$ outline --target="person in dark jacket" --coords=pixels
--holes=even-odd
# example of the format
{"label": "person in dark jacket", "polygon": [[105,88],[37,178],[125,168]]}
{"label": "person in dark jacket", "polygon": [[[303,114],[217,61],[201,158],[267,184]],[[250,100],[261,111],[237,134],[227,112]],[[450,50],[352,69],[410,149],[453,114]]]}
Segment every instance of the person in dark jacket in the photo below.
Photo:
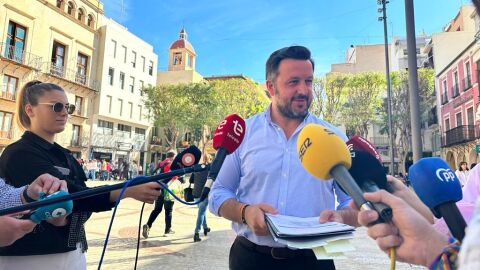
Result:
{"label": "person in dark jacket", "polygon": [[[0,158],[0,177],[4,178],[7,184],[18,188],[32,183],[39,175],[47,173],[67,182],[68,192],[73,193],[88,189],[85,183],[87,179],[83,169],[75,159],[69,150],[64,148],[55,142],[55,135],[62,132],[66,126],[69,114],[74,112],[75,106],[69,103],[64,90],[56,84],[33,81],[26,84],[18,93],[16,116],[20,126],[26,130],[22,138],[6,147]],[[114,206],[120,190],[81,199],[74,200],[72,214],[65,218],[60,218],[41,223],[31,232],[7,247],[0,248],[0,269],[31,269],[33,264],[35,269],[78,270],[86,269],[86,261],[84,253],[87,249],[87,244],[84,224],[93,212],[108,211]],[[122,198],[131,197],[141,201],[152,203],[160,195],[158,183],[148,183],[127,188]]]}
{"label": "person in dark jacket", "polygon": [[[195,230],[194,231],[194,242],[198,242],[201,241],[199,234],[202,225],[205,237],[211,229],[208,227],[206,217],[206,210],[208,206],[208,198],[197,204],[198,211]],[[202,193],[203,188],[206,182],[208,174],[208,170],[192,173],[190,179],[190,183],[193,183],[194,185],[193,191],[194,201],[197,202],[199,201]]]}

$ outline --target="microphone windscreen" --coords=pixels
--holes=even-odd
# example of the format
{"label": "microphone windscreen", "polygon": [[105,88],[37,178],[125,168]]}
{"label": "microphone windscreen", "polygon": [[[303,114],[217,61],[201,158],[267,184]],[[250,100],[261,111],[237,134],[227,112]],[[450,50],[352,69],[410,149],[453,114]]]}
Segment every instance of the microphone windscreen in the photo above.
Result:
{"label": "microphone windscreen", "polygon": [[349,170],[350,173],[358,185],[361,187],[365,182],[370,181],[376,184],[380,189],[384,189],[390,192],[394,192],[388,183],[387,185],[387,180],[385,172],[383,167],[375,157],[370,154],[370,152],[366,152],[359,150],[355,150],[351,152],[352,164]]}
{"label": "microphone windscreen", "polygon": [[183,167],[189,167],[191,166],[199,163],[201,156],[201,152],[195,145],[191,145],[178,154],[174,159],[170,167],[170,170],[175,170],[179,169]]}
{"label": "microphone windscreen", "polygon": [[236,150],[239,146],[244,138],[245,132],[245,121],[241,117],[236,114],[231,114],[224,119],[219,125],[215,131],[213,138],[213,148],[217,150],[220,148],[223,148],[227,150],[228,154],[230,154]]}
{"label": "microphone windscreen", "polygon": [[428,158],[422,158],[410,167],[409,172],[409,179],[415,191],[424,204],[428,206],[431,209],[448,202],[456,202],[462,199],[462,192],[460,182],[455,174],[444,160],[436,157],[430,157]]}
{"label": "microphone windscreen", "polygon": [[337,165],[343,165],[348,169],[351,165],[351,157],[345,142],[337,135],[324,126],[313,124],[308,124],[300,131],[297,143],[297,151],[302,165],[309,173],[318,178],[325,180],[331,179],[330,170]]}
{"label": "microphone windscreen", "polygon": [[355,135],[347,141],[347,145],[350,151],[354,150],[358,150],[369,153],[370,154],[374,157],[381,163],[382,163],[381,155],[379,154],[374,145],[364,138],[357,135]]}

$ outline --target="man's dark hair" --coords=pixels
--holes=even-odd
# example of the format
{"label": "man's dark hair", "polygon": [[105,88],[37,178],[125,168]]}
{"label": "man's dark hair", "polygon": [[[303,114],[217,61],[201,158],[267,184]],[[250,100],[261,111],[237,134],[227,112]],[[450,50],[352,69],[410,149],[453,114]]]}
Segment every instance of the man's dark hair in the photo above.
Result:
{"label": "man's dark hair", "polygon": [[480,10],[480,0],[472,0],[473,3],[477,10],[477,14]]}
{"label": "man's dark hair", "polygon": [[173,152],[167,152],[166,157],[169,158],[175,157],[175,153]]}
{"label": "man's dark hair", "polygon": [[266,79],[269,80],[274,81],[278,73],[278,69],[280,64],[282,60],[287,59],[308,60],[312,63],[312,68],[314,71],[314,62],[311,58],[311,53],[307,47],[301,46],[289,46],[291,47],[286,47],[278,50],[272,53],[268,59],[266,63]]}

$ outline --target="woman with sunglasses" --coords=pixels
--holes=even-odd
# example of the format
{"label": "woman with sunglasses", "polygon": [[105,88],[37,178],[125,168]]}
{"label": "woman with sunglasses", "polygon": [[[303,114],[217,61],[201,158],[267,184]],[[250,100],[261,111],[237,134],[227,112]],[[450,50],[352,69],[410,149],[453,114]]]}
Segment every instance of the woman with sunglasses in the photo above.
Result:
{"label": "woman with sunglasses", "polygon": [[[86,178],[84,171],[68,150],[54,142],[55,135],[63,131],[67,122],[68,114],[75,110],[75,106],[68,103],[67,97],[63,89],[57,85],[38,81],[33,81],[26,84],[18,94],[17,118],[19,125],[26,129],[21,139],[7,147],[0,158],[0,177],[4,178],[11,186],[19,187],[31,183],[35,178],[44,173],[48,173],[60,179],[67,181],[68,191],[72,193],[87,189],[85,184]],[[51,222],[42,222],[33,231],[9,246],[0,248],[0,269],[75,269],[86,269],[86,259],[84,253],[87,249],[87,245],[84,224],[93,212],[108,211],[113,207],[120,191],[112,192],[74,201],[73,213],[65,219]],[[140,201],[152,203],[160,194],[158,183],[148,183],[128,188],[122,198],[131,197]]]}

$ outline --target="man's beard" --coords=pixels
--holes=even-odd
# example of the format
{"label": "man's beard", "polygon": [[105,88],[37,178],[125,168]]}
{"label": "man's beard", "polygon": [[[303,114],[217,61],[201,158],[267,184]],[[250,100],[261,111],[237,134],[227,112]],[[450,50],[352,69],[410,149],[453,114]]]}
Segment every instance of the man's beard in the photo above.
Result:
{"label": "man's beard", "polygon": [[[292,119],[303,119],[308,114],[308,110],[311,104],[311,101],[308,96],[299,94],[297,95],[296,95],[292,98],[284,103],[279,99],[277,99],[277,106],[276,106],[278,110],[284,117]],[[305,100],[307,105],[305,110],[299,112],[295,112],[292,108],[292,102],[295,100]],[[275,88],[275,94],[277,98],[279,96],[279,92]]]}

